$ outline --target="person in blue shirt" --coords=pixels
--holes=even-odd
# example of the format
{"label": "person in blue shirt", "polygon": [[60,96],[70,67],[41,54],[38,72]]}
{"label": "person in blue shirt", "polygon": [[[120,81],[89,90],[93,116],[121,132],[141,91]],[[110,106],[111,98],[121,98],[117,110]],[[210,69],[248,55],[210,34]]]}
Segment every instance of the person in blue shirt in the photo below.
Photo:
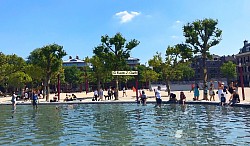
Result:
{"label": "person in blue shirt", "polygon": [[32,100],[33,100],[32,104],[33,102],[33,107],[36,108],[37,108],[38,100],[38,95],[36,91],[34,91]]}

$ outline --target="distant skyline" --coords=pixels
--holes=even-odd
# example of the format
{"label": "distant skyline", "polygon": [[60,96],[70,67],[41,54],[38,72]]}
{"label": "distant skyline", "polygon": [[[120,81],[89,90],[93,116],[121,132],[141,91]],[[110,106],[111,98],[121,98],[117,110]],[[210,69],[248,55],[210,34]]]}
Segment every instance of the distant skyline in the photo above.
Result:
{"label": "distant skyline", "polygon": [[248,0],[190,0],[96,0],[44,0],[40,1],[24,0],[0,0],[0,51],[7,55],[10,54],[15,54],[26,59],[34,49],[42,47],[49,44],[55,43],[63,46],[68,55],[62,60],[67,60],[70,56],[74,57],[77,56],[81,59],[92,56],[94,47],[98,46],[102,35],[114,36],[119,31],[127,40],[136,39],[141,43],[131,51],[131,57],[140,58],[140,63],[144,64],[158,52],[164,55],[167,47],[186,42],[183,36],[182,27],[189,22],[192,22],[199,19],[210,18],[219,20],[218,28],[222,30],[222,40],[219,45],[211,48],[210,52],[221,56],[228,55],[237,54],[243,46],[243,41],[247,39],[250,43],[250,1]]}

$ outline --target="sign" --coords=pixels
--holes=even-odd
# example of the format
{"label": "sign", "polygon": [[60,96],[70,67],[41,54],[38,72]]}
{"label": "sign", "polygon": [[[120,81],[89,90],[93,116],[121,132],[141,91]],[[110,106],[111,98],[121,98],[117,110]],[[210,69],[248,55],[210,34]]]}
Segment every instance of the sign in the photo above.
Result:
{"label": "sign", "polygon": [[138,71],[112,71],[112,75],[138,75]]}

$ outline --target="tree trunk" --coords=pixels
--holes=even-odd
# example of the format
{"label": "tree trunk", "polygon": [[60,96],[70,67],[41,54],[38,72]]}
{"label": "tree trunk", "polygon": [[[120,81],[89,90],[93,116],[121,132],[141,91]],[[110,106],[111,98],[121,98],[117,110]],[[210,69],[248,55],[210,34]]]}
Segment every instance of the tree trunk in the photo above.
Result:
{"label": "tree trunk", "polygon": [[46,81],[46,101],[49,101],[50,87],[50,77],[51,76],[47,75],[46,79],[45,83]]}
{"label": "tree trunk", "polygon": [[171,91],[170,90],[170,86],[168,78],[166,81],[166,85],[168,94],[169,97]]}
{"label": "tree trunk", "polygon": [[205,87],[207,83],[207,74],[206,61],[206,57],[207,59],[206,55],[203,55],[202,62],[203,60],[203,76],[204,74],[203,81],[203,99],[205,99],[205,92],[204,92],[206,88]]}
{"label": "tree trunk", "polygon": [[116,92],[117,92],[115,97],[115,101],[116,100],[120,99],[118,98],[119,96],[119,82],[118,77],[117,75],[116,82]]}

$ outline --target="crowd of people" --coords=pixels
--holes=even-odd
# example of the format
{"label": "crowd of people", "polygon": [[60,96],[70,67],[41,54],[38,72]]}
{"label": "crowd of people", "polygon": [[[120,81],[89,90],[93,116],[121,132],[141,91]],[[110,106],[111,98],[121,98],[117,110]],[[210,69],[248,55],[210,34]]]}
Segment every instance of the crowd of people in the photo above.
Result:
{"label": "crowd of people", "polygon": [[[240,98],[238,92],[238,87],[237,83],[233,82],[232,82],[227,86],[222,82],[218,82],[218,86],[216,89],[213,82],[210,82],[210,84],[203,87],[204,95],[202,100],[211,101],[215,101],[216,95],[218,96],[218,99],[221,106],[230,105],[235,105],[236,103],[240,103]],[[115,88],[109,88],[107,91],[107,95],[105,95],[103,90],[101,87],[98,92],[98,89],[94,90],[94,95],[92,99],[92,101],[99,101],[117,99],[118,93],[119,91]],[[180,96],[178,101],[176,94],[172,93],[169,96],[169,102],[175,103],[179,103],[183,105],[186,103],[186,96],[184,92],[180,90]],[[24,99],[27,99],[31,100],[34,107],[37,108],[38,101],[39,97],[39,91],[33,91],[31,97],[28,93],[24,93]],[[154,94],[156,102],[156,107],[161,107],[162,99],[161,92],[161,88],[159,85],[156,90],[155,88],[154,90]],[[201,100],[199,99],[200,93],[200,87],[198,83],[191,85],[191,89],[190,92],[193,92],[194,95],[193,100],[196,101]],[[147,99],[148,98],[144,90],[139,90],[139,95],[137,96],[139,100],[139,101],[142,105],[146,105]],[[77,99],[77,98],[74,94],[70,95],[66,94],[66,99],[65,97],[64,101],[72,101]],[[11,100],[13,107],[16,107],[17,96],[14,91]],[[127,97],[126,90],[125,86],[122,90],[122,95],[123,97]],[[58,99],[56,94],[53,99],[49,102],[58,102]]]}
{"label": "crowd of people", "polygon": [[[227,86],[223,83],[225,82],[218,82],[218,87],[216,90],[212,81],[209,86],[209,89],[207,85],[205,85],[203,90],[204,92],[204,96],[203,100],[211,101],[215,101],[215,96],[217,93],[218,97],[219,102],[220,100],[220,105],[224,106],[224,105],[228,104],[229,105],[233,105],[240,102],[240,100],[238,92],[238,86],[237,82],[229,82],[231,83]],[[199,92],[200,87],[199,86],[197,82],[196,84],[192,84],[190,92],[193,91],[194,93],[194,97],[193,99],[194,101],[199,100],[200,93]],[[208,96],[209,94],[210,98],[208,98]]]}

